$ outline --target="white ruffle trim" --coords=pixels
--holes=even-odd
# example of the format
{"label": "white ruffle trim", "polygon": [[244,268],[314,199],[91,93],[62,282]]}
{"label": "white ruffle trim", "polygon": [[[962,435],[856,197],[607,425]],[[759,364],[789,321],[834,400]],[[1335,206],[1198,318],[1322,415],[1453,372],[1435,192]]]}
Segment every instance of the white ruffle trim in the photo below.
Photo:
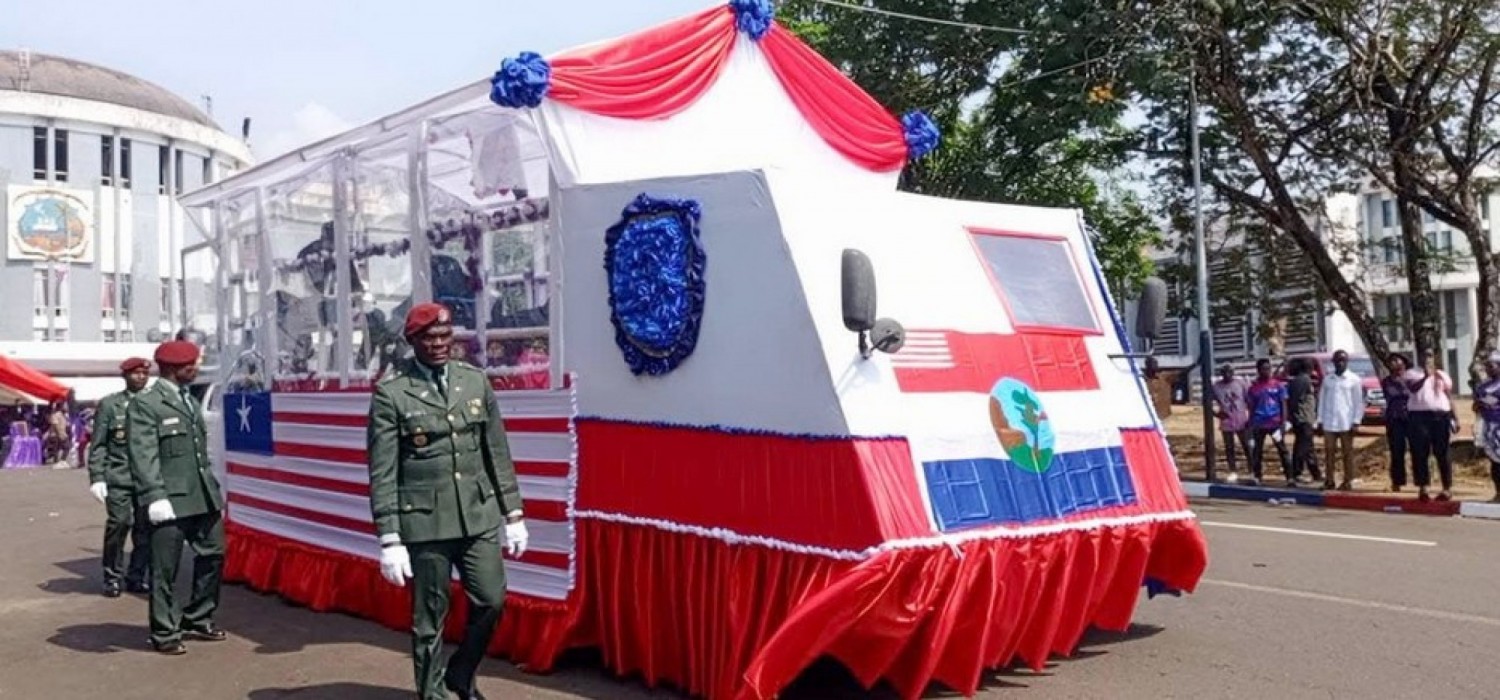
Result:
{"label": "white ruffle trim", "polygon": [[724,528],[714,528],[682,524],[659,519],[588,510],[573,511],[573,517],[646,527],[670,532],[720,540],[731,545],[760,546],[778,550],[845,561],[861,561],[869,559],[883,552],[900,550],[948,548],[961,557],[960,546],[972,541],[1006,539],[1028,539],[1069,532],[1126,527],[1139,524],[1172,522],[1196,519],[1196,514],[1189,510],[1054,523],[1048,525],[1013,527],[1000,526],[926,537],[890,541],[862,550],[844,550],[794,543],[774,538],[743,534]]}

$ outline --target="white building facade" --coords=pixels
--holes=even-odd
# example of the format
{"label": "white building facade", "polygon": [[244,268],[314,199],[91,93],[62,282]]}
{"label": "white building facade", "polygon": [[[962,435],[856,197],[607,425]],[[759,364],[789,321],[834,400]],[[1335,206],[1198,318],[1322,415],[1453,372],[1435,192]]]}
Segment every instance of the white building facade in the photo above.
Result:
{"label": "white building facade", "polygon": [[150,350],[145,346],[182,328],[189,285],[208,283],[182,255],[203,239],[203,234],[176,203],[177,196],[248,166],[252,158],[244,141],[226,134],[202,111],[162,88],[129,75],[87,63],[30,52],[0,51],[0,218],[4,219],[5,253],[0,269],[0,297],[8,301],[0,315],[0,353],[23,360],[74,385],[83,401],[98,393],[88,377],[109,374],[120,358]]}

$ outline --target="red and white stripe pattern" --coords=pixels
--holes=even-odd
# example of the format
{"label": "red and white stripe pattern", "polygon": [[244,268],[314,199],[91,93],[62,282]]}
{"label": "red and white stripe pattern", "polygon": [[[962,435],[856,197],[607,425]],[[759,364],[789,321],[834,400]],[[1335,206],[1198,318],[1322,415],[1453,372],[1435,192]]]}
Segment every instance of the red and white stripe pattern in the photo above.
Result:
{"label": "red and white stripe pattern", "polygon": [[[226,455],[227,489],[231,518],[238,524],[289,539],[369,559],[378,559],[379,548],[369,506],[366,432],[369,392],[276,392],[271,396],[274,457],[230,450]],[[553,600],[564,600],[573,587],[575,544],[572,516],[576,478],[575,392],[572,387],[558,389],[497,392],[524,503],[530,539],[528,551],[520,560],[505,560],[510,592]],[[231,429],[235,427],[232,406],[226,406]]]}
{"label": "red and white stripe pattern", "polygon": [[892,366],[896,368],[917,369],[952,369],[955,365],[945,330],[908,330],[905,342],[901,350],[891,356]]}

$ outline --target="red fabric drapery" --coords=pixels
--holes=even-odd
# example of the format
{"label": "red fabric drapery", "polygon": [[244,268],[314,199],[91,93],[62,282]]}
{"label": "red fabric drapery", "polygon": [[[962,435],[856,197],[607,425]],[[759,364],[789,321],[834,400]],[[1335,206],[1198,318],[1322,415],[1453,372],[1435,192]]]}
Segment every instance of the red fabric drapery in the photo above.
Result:
{"label": "red fabric drapery", "polygon": [[[597,645],[616,674],[638,674],[650,685],[669,683],[714,700],[773,697],[815,659],[825,654],[841,660],[867,687],[886,679],[907,698],[916,698],[933,680],[973,695],[985,670],[1020,660],[1039,670],[1050,654],[1069,654],[1090,625],[1118,631],[1128,626],[1144,577],[1155,578],[1174,588],[1192,591],[1206,565],[1204,541],[1193,521],[1175,521],[1066,532],[1022,540],[979,540],[960,545],[961,557],[946,547],[885,552],[863,562],[844,561],[634,526],[586,519],[578,522],[578,585],[569,601],[557,602],[510,596],[491,653],[509,657],[534,672],[547,672],[565,647]],[[374,562],[299,543],[230,523],[225,578],[279,594],[314,610],[347,612],[404,631],[410,625],[410,593],[384,583]],[[464,596],[455,589],[447,634],[456,640],[464,614]]]}
{"label": "red fabric drapery", "polygon": [[49,376],[19,361],[0,356],[0,386],[49,402],[64,401],[67,397],[70,389]]}
{"label": "red fabric drapery", "polygon": [[633,36],[626,40],[565,54],[551,60],[552,80],[547,98],[586,112],[625,119],[666,119],[686,109],[714,84],[730,55],[737,37],[733,13],[727,7],[719,7],[687,17]]}
{"label": "red fabric drapery", "polygon": [[[641,120],[670,118],[693,104],[714,84],[732,53],[738,34],[733,11],[726,6],[708,10],[609,44],[568,53],[551,60],[552,76],[548,98],[582,111],[612,117]],[[901,122],[830,63],[782,27],[775,25],[758,43],[786,93],[815,131],[833,148],[861,167],[880,172],[900,170],[907,160],[908,150]]]}
{"label": "red fabric drapery", "polygon": [[811,126],[829,145],[852,161],[872,171],[887,172],[901,169],[907,160],[908,150],[902,124],[880,104],[820,55],[780,25],[775,25],[758,43],[788,95]]}
{"label": "red fabric drapery", "polygon": [[714,528],[832,549],[862,550],[887,540],[923,536],[930,532],[905,439],[838,438],[741,434],[706,428],[648,425],[592,419],[576,421],[581,470],[577,494],[577,508]]}

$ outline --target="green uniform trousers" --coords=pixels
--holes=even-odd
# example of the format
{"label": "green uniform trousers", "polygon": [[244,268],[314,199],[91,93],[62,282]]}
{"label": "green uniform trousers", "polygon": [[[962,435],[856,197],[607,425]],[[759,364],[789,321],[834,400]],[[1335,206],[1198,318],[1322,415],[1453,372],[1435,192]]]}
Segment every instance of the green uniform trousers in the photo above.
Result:
{"label": "green uniform trousers", "polygon": [[[106,523],[103,541],[103,577],[105,585],[148,583],[150,556],[150,527],[145,511],[145,504],[139,502],[133,490],[117,487],[108,487],[106,497]],[[125,543],[128,536],[131,541],[131,551],[127,569],[125,553]]]}
{"label": "green uniform trousers", "polygon": [[[210,623],[219,603],[220,587],[225,551],[225,537],[221,512],[215,511],[156,524],[153,528],[151,538],[152,587],[149,609],[151,641],[158,646],[180,640],[184,629],[199,629]],[[183,548],[185,543],[194,551],[191,596],[185,606],[180,605],[176,595],[175,584]]]}
{"label": "green uniform trousers", "polygon": [[[446,700],[451,697],[444,686],[445,676],[456,688],[471,689],[479,665],[488,647],[501,615],[506,586],[499,531],[495,529],[475,537],[407,544],[412,563],[413,579],[413,656],[416,686],[423,700]],[[443,642],[442,636],[448,612],[452,571],[456,567],[469,604],[464,637],[445,667],[439,660]]]}

